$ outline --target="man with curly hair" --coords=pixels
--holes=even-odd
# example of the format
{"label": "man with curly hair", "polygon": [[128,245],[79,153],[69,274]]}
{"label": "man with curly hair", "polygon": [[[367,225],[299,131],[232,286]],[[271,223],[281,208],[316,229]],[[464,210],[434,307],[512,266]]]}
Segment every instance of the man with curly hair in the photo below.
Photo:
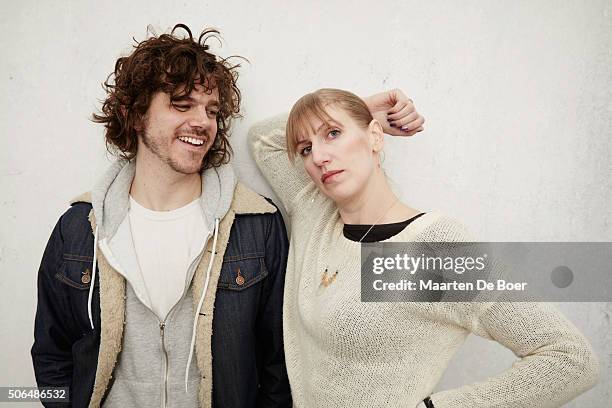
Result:
{"label": "man with curly hair", "polygon": [[[73,200],[71,208],[60,218],[47,245],[38,274],[38,299],[32,355],[38,386],[69,387],[70,406],[141,407],[157,406],[196,407],[291,407],[291,399],[282,343],[282,297],[288,244],[284,224],[277,207],[237,181],[229,164],[231,149],[228,139],[231,121],[239,115],[241,95],[236,85],[238,67],[210,53],[205,41],[219,32],[206,29],[196,41],[188,27],[179,24],[168,34],[153,36],[137,44],[131,55],[117,59],[114,72],[104,84],[107,94],[100,113],[92,115],[95,122],[104,124],[107,148],[119,157],[91,191]],[[187,32],[185,37],[174,34],[181,29]]]}

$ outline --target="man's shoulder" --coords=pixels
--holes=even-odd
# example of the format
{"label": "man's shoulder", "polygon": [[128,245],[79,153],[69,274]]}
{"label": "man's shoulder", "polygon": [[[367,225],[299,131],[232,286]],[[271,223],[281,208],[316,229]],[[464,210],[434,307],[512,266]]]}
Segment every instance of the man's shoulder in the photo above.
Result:
{"label": "man's shoulder", "polygon": [[274,203],[269,199],[259,194],[242,183],[238,182],[235,188],[231,208],[238,215],[246,215],[269,214],[277,213],[278,209]]}
{"label": "man's shoulder", "polygon": [[90,214],[92,207],[91,201],[87,199],[86,193],[70,201],[70,206],[63,214],[60,218],[61,227],[65,234],[67,232],[74,233],[91,231]]}
{"label": "man's shoulder", "polygon": [[275,235],[280,234],[286,237],[286,228],[280,210],[272,200],[252,190],[243,184],[239,182],[236,187],[232,208],[235,214],[234,223],[234,230],[240,235],[247,234],[259,237],[267,237],[271,234]]}

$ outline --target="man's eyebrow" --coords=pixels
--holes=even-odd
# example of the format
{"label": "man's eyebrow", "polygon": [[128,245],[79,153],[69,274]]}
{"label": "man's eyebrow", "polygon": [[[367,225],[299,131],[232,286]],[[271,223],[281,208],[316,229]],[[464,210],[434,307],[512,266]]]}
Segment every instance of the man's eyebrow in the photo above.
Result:
{"label": "man's eyebrow", "polygon": [[189,95],[185,95],[181,96],[173,96],[171,99],[172,102],[183,101],[190,102],[194,102],[195,100],[194,98]]}
{"label": "man's eyebrow", "polygon": [[[197,103],[196,99],[189,95],[184,95],[180,96],[176,96],[171,98],[172,103],[173,102],[182,102]],[[214,100],[210,100],[207,104],[207,106],[211,106],[218,107],[220,106],[220,102],[216,99],[212,99]]]}

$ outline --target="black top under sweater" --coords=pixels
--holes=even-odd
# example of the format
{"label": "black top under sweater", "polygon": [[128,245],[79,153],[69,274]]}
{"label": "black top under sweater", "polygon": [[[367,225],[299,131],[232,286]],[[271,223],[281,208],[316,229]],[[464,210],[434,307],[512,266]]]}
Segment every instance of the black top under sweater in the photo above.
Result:
{"label": "black top under sweater", "polygon": [[[407,220],[401,222],[386,224],[379,224],[374,226],[369,233],[365,236],[361,242],[377,242],[388,239],[396,235],[406,228],[413,221],[425,214],[426,213],[421,213]],[[358,242],[364,235],[372,225],[358,224],[345,224],[343,230],[343,235],[348,239],[352,241]]]}

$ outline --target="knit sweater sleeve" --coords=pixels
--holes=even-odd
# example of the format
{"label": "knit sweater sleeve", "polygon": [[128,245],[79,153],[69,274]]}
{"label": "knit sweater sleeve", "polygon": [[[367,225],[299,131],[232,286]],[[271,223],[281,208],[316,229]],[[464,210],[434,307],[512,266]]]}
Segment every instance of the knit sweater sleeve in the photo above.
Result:
{"label": "knit sweater sleeve", "polygon": [[[587,340],[570,321],[565,318],[551,303],[521,302],[498,302],[447,303],[444,308],[454,322],[481,337],[496,341],[512,351],[519,358],[510,368],[498,375],[476,383],[445,391],[435,393],[430,397],[436,408],[454,408],[461,407],[480,408],[558,407],[594,386],[598,379],[598,365],[596,356]],[[439,228],[434,235],[440,234],[453,241],[469,241],[466,230],[456,222],[447,222],[445,228]]]}
{"label": "knit sweater sleeve", "polygon": [[285,130],[288,114],[282,114],[252,125],[248,134],[248,140],[251,151],[258,166],[287,211],[291,215],[295,206],[295,203],[305,199],[305,195],[314,194],[316,187],[305,171],[299,156],[293,164],[288,158],[285,134]]}

